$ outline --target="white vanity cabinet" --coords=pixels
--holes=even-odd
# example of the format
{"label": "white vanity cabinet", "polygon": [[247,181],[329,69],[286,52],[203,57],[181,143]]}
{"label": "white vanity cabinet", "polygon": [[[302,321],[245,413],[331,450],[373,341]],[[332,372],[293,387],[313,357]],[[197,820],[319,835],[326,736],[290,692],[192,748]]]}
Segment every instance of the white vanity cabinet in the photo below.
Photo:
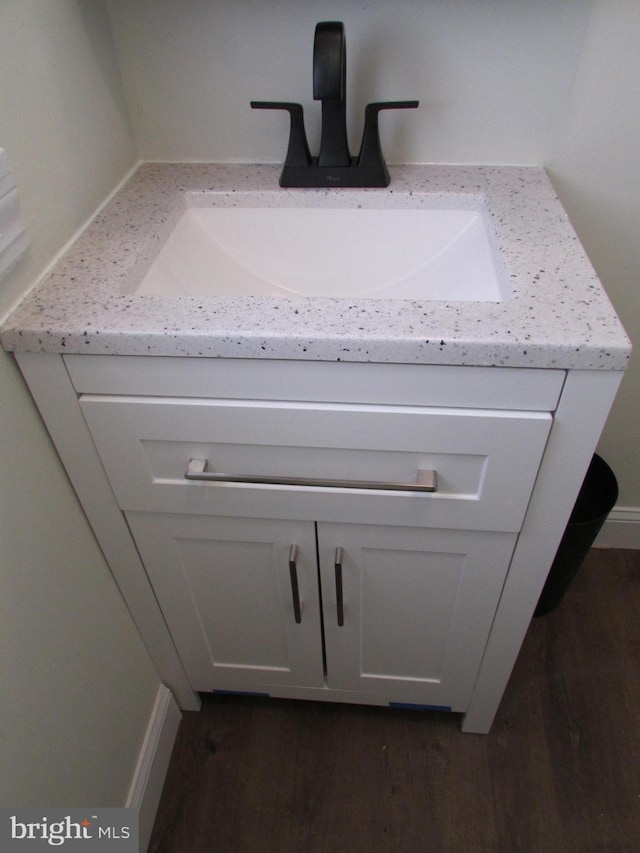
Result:
{"label": "white vanity cabinet", "polygon": [[[18,354],[18,360],[141,633],[164,680],[171,685],[183,707],[194,707],[193,691],[228,690],[291,697],[378,704],[431,706],[465,713],[465,730],[487,732],[619,379],[589,371],[570,381],[567,371],[409,365],[148,357]],[[601,384],[602,412],[587,429],[577,415],[587,405],[586,380]],[[233,475],[218,482],[185,479],[190,460],[198,460],[197,472]],[[436,491],[411,491],[421,472],[436,472]],[[569,453],[566,470],[557,470],[563,453]]]}
{"label": "white vanity cabinet", "polygon": [[[237,690],[387,704],[399,701],[465,711],[551,425],[550,412],[428,405],[428,395],[420,405],[399,404],[390,387],[381,387],[373,399],[354,384],[349,401],[264,399],[264,389],[248,381],[253,398],[153,396],[82,393],[79,403],[117,500],[128,523],[192,686],[198,690]],[[186,481],[184,472],[194,457],[228,481]],[[429,472],[437,484],[436,492],[409,492],[421,472]],[[278,391],[284,399],[301,385],[293,378]],[[350,487],[373,483],[377,488]],[[305,485],[288,483],[298,477]]]}

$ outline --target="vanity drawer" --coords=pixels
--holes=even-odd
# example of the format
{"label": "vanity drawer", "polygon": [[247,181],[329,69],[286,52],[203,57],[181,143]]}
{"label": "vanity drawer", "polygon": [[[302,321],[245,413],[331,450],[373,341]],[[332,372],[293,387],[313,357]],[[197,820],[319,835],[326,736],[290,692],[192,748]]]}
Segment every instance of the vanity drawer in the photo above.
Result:
{"label": "vanity drawer", "polygon": [[[82,395],[80,405],[121,509],[202,514],[307,518],[311,520],[354,521],[474,529],[519,530],[552,421],[549,413],[415,407],[168,398],[149,398]],[[436,493],[351,488],[346,485],[278,485],[278,478],[296,478],[415,483],[421,470],[437,471]],[[194,482],[184,478],[191,458],[207,461],[207,471],[268,478],[268,484]]]}

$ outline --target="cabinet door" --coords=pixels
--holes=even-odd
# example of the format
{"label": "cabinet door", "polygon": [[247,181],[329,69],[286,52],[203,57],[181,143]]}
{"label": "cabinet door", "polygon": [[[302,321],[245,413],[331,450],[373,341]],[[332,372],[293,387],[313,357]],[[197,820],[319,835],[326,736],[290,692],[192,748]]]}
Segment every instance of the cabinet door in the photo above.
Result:
{"label": "cabinet door", "polygon": [[[197,690],[223,689],[268,692],[270,685],[323,686],[323,666],[316,555],[315,529],[313,523],[144,513],[127,513],[127,519],[192,687]],[[299,623],[296,619],[290,560],[292,546],[297,546],[295,568],[300,606]]]}
{"label": "cabinet door", "polygon": [[[340,690],[368,693],[375,702],[394,702],[442,707],[458,711],[465,710],[472,691],[515,542],[514,534],[437,530],[328,523],[317,526],[323,599],[328,687]],[[337,574],[342,574],[343,624],[338,625],[339,596]],[[336,548],[341,548],[341,570],[336,572]]]}

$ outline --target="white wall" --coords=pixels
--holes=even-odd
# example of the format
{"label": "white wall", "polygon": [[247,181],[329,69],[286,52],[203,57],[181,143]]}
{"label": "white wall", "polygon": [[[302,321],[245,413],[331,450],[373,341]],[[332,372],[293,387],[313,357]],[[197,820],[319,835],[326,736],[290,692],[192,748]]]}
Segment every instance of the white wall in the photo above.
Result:
{"label": "white wall", "polygon": [[310,138],[318,135],[320,105],[312,100],[312,54],[315,23],[320,20],[343,20],[347,35],[347,95],[352,148],[357,152],[366,101],[419,98],[422,104],[416,113],[384,114],[381,119],[388,162],[539,162],[567,105],[588,19],[589,3],[584,0],[481,0],[380,0],[302,3],[297,0],[164,0],[108,0],[140,155],[144,159],[176,159],[280,161],[286,148],[287,115],[251,111],[249,100],[290,100],[304,103]]}
{"label": "white wall", "polygon": [[[124,804],[159,682],[12,359],[0,351],[0,782],[0,806],[102,806]],[[135,162],[135,151],[118,74],[108,20],[102,0],[4,0],[0,5],[0,147],[7,149],[17,180],[32,248],[21,267],[0,284],[0,315],[38,276],[55,255]]]}
{"label": "white wall", "polygon": [[[637,42],[640,31],[640,4],[635,0],[364,0],[326,0],[307,4],[294,0],[108,0],[134,130],[142,159],[281,161],[285,153],[288,119],[284,114],[249,110],[250,99],[299,101],[304,105],[312,150],[317,150],[319,105],[313,101],[311,68],[314,26],[320,20],[343,20],[346,26],[350,137],[354,154],[359,146],[363,106],[369,100],[420,98],[419,111],[381,116],[383,147],[389,162],[473,162],[541,164],[547,166],[578,232],[631,336],[640,342],[640,240],[636,237],[640,213],[640,193],[637,148],[640,135],[640,53]],[[601,452],[613,466],[620,482],[620,505],[636,508],[640,519],[640,449],[638,445],[640,369],[636,355],[601,443]]]}
{"label": "white wall", "polygon": [[638,45],[640,34],[640,4],[635,0],[595,0],[568,110],[557,128],[556,136],[543,161],[590,257],[635,346],[635,351],[598,449],[616,473],[620,486],[619,506],[635,508],[632,518],[640,520],[640,304],[640,52]]}

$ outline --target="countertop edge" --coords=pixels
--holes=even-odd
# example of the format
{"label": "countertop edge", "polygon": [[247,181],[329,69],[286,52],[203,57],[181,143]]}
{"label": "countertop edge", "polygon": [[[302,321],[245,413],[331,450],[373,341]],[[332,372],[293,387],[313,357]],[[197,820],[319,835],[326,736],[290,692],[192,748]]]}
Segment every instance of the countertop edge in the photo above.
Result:
{"label": "countertop edge", "polygon": [[[185,195],[226,194],[230,205],[244,192],[277,191],[278,167],[225,164],[143,164],[54,267],[24,298],[0,327],[0,340],[6,350],[19,352],[76,353],[231,358],[251,358],[612,370],[625,370],[632,346],[568,219],[542,166],[392,166],[392,183],[388,190],[363,191],[372,202],[395,206],[410,199],[436,203],[459,194],[484,199],[499,248],[514,287],[514,299],[505,303],[445,303],[344,299],[276,299],[241,297],[135,297],[125,293],[125,283],[151,260],[185,206]],[[298,203],[303,196],[326,204],[349,203],[349,190],[294,191]],[[282,204],[292,197],[291,191],[281,191]]]}

